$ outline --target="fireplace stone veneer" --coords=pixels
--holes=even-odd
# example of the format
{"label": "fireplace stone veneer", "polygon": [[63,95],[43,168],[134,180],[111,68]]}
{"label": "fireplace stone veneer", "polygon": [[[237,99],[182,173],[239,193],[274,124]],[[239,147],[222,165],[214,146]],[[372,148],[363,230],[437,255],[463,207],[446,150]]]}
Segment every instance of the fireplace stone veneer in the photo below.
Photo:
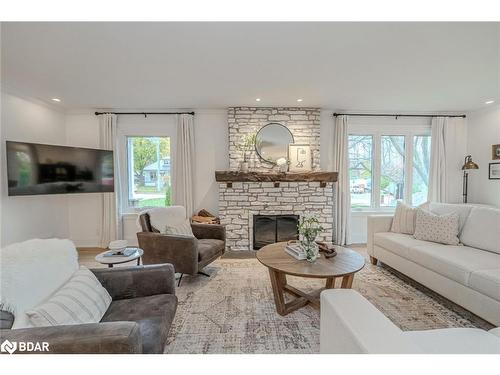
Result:
{"label": "fireplace stone veneer", "polygon": [[228,250],[248,250],[253,249],[253,215],[297,215],[301,217],[308,214],[316,214],[324,230],[317,238],[323,241],[332,242],[334,225],[333,215],[334,201],[334,182],[307,181],[299,182],[279,182],[279,186],[275,186],[275,182],[233,182],[229,184],[219,181],[219,214],[222,224],[226,226],[226,244]]}

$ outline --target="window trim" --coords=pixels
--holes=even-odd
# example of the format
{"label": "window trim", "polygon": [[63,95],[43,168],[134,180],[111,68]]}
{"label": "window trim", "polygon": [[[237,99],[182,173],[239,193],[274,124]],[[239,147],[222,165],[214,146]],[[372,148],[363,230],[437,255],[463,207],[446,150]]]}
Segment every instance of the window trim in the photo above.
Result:
{"label": "window trim", "polygon": [[405,185],[404,192],[404,201],[408,204],[412,204],[413,162],[413,141],[415,136],[431,136],[431,129],[430,125],[403,125],[393,126],[386,125],[350,124],[348,132],[348,136],[352,135],[365,136],[372,136],[372,184],[371,207],[353,208],[351,205],[351,213],[393,213],[396,207],[380,207],[380,200],[381,157],[381,136],[405,136],[405,166],[404,181]]}

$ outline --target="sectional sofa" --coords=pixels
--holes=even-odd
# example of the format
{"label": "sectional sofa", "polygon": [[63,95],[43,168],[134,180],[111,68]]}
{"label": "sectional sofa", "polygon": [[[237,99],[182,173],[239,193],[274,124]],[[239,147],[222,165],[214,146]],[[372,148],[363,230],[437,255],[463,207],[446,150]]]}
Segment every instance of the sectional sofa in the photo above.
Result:
{"label": "sectional sofa", "polygon": [[436,214],[458,213],[460,220],[459,237],[461,244],[457,246],[446,245],[418,240],[411,235],[391,232],[392,216],[368,216],[368,229],[367,250],[373,264],[380,261],[395,269],[477,315],[496,326],[500,326],[500,209],[489,207],[460,204],[451,204],[431,203],[427,209]]}

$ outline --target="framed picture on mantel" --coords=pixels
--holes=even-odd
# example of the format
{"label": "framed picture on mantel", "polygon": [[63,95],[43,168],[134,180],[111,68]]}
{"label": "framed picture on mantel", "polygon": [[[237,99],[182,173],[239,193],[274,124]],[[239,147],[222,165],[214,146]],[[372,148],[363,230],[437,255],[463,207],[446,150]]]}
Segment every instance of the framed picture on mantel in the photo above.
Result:
{"label": "framed picture on mantel", "polygon": [[312,162],[311,149],[309,145],[305,144],[289,144],[289,159],[290,163],[289,170],[292,172],[304,172],[312,170]]}

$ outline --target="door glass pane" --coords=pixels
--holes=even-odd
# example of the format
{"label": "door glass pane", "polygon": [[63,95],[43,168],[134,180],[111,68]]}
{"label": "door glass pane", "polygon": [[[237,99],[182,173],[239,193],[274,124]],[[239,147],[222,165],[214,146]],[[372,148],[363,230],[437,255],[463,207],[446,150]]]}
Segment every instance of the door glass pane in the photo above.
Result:
{"label": "door glass pane", "polygon": [[169,206],[171,203],[171,172],[170,141],[169,137],[135,137],[127,137],[128,185],[129,196],[128,201],[129,207],[156,207]]}
{"label": "door glass pane", "polygon": [[351,208],[358,208],[371,207],[372,181],[372,149],[373,140],[372,136],[364,135],[350,135],[348,141],[349,165],[349,173],[351,200]]}
{"label": "door glass pane", "polygon": [[413,171],[412,194],[412,205],[417,206],[427,201],[428,188],[430,159],[431,141],[431,136],[414,136],[413,143]]}
{"label": "door glass pane", "polygon": [[380,207],[395,207],[397,199],[404,199],[404,180],[405,150],[405,136],[400,136],[386,135],[381,137],[381,164],[380,187]]}

